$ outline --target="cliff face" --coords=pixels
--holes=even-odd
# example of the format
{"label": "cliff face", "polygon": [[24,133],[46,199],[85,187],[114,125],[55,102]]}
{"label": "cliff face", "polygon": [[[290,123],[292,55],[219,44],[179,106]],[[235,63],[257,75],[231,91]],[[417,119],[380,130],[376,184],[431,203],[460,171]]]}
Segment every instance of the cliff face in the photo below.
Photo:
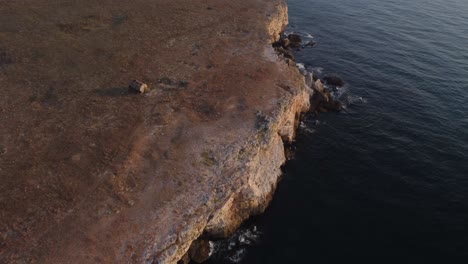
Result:
{"label": "cliff face", "polygon": [[[281,174],[280,167],[285,161],[283,142],[292,140],[301,113],[308,110],[310,92],[296,66],[290,66],[278,57],[271,46],[287,25],[287,9],[284,1],[195,1],[189,8],[183,0],[136,1],[126,2],[84,0],[79,3],[60,1],[52,8],[46,0],[27,3],[8,2],[0,7],[0,14],[9,14],[8,23],[0,23],[1,49],[13,60],[7,65],[0,65],[0,83],[5,89],[1,102],[0,131],[1,193],[0,262],[11,263],[37,262],[42,263],[175,263],[185,255],[194,241],[201,237],[228,237],[247,217],[263,212],[271,199]],[[139,95],[130,93],[125,87],[131,79],[140,79],[149,85],[151,93]]]}
{"label": "cliff face", "polygon": [[268,34],[270,35],[272,42],[278,41],[280,37],[284,30],[288,24],[288,8],[285,2],[277,2],[279,3],[275,3],[276,12],[270,17],[270,21],[268,23]]}
{"label": "cliff face", "polygon": [[229,236],[239,227],[242,222],[251,216],[263,213],[271,200],[282,172],[281,167],[285,161],[284,140],[292,140],[299,121],[300,114],[308,110],[309,106],[309,92],[305,89],[301,89],[279,104],[277,112],[268,117],[258,114],[257,126],[261,126],[256,133],[239,144],[230,146],[234,151],[226,153],[224,149],[212,154],[226,155],[226,160],[222,162],[221,174],[228,178],[216,185],[214,196],[204,209],[207,214],[198,221],[188,222],[173,244],[156,254],[155,263],[174,263],[183,257],[190,247],[193,241],[201,236],[206,239],[213,238],[221,238]]}
{"label": "cliff face", "polygon": [[[282,172],[281,167],[286,161],[285,155],[284,142],[294,140],[295,132],[299,124],[301,114],[307,111],[310,106],[310,97],[313,92],[304,84],[303,77],[293,68],[284,69],[286,65],[278,60],[270,46],[264,46],[264,55],[282,71],[287,71],[284,81],[279,86],[288,93],[279,96],[277,105],[272,108],[270,113],[266,114],[260,111],[256,113],[255,127],[256,131],[251,135],[231,146],[235,151],[226,154],[224,149],[215,151],[212,156],[217,156],[219,151],[221,155],[226,155],[221,169],[223,176],[231,179],[222,179],[214,198],[213,206],[207,210],[209,214],[206,221],[197,222],[191,227],[186,230],[190,235],[184,239],[179,238],[177,242],[168,248],[156,254],[155,263],[171,263],[181,259],[195,239],[201,236],[205,238],[223,238],[232,234],[241,224],[245,220],[251,216],[263,213],[271,200]],[[275,5],[274,11],[269,17],[267,28],[268,33],[271,38],[271,43],[278,40],[288,23],[287,6],[283,1]]]}

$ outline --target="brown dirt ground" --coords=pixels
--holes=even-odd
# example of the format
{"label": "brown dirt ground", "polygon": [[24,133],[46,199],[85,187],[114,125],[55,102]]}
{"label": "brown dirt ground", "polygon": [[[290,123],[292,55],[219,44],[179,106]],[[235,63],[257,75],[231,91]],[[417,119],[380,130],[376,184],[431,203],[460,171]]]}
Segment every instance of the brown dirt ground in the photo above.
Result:
{"label": "brown dirt ground", "polygon": [[[0,0],[0,263],[106,263],[141,262],[148,253],[142,251],[156,237],[169,236],[190,217],[192,205],[204,203],[210,199],[210,194],[226,176],[217,174],[210,166],[219,160],[211,156],[255,133],[255,113],[260,110],[266,113],[274,110],[285,91],[280,84],[292,70],[272,54],[265,28],[276,1],[214,0],[132,0],[80,0],[30,0],[16,1]],[[148,94],[132,94],[127,87],[132,78],[147,82],[151,90]]]}

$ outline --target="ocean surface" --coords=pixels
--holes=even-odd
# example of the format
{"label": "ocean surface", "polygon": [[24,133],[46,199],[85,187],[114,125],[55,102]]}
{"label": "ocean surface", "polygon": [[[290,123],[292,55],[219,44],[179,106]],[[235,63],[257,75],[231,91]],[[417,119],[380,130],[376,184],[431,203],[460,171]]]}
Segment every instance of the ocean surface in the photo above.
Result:
{"label": "ocean surface", "polygon": [[296,53],[296,61],[304,63],[306,68],[322,75],[334,73],[343,78],[346,84],[336,95],[346,104],[346,109],[339,113],[310,114],[305,117],[295,144],[297,157],[286,164],[283,177],[273,201],[266,213],[252,220],[240,231],[240,235],[224,243],[225,251],[212,259],[211,263],[354,263],[367,258],[379,263],[395,258],[401,263],[425,263],[438,257],[455,257],[468,259],[468,0],[288,0],[290,19],[289,31],[313,36],[316,46]]}

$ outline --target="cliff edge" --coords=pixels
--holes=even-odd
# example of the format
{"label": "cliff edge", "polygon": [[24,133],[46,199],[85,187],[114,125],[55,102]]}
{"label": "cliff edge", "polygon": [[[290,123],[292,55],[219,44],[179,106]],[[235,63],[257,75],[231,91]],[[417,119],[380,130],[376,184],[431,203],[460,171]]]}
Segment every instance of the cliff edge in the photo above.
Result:
{"label": "cliff edge", "polygon": [[[202,0],[189,2],[180,0],[91,1],[68,1],[27,0],[23,1],[4,1],[0,6],[0,131],[0,263],[176,263],[185,255],[194,241],[201,237],[224,237],[229,235],[249,216],[263,212],[272,196],[281,173],[280,167],[285,161],[283,142],[292,140],[302,112],[308,111],[310,92],[295,65],[290,66],[276,55],[271,43],[279,38],[287,23],[287,7],[283,0],[228,1]],[[150,92],[142,94],[131,92],[127,86],[133,78],[149,84]]]}

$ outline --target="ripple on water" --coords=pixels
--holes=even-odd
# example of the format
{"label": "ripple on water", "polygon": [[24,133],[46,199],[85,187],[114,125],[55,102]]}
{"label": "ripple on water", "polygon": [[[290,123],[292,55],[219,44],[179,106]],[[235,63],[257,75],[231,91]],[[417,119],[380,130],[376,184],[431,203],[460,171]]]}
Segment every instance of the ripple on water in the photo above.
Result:
{"label": "ripple on water", "polygon": [[309,115],[303,120],[296,144],[296,158],[285,165],[285,174],[271,207],[256,223],[263,232],[258,243],[251,248],[240,263],[308,263],[314,260],[330,260],[329,256],[376,255],[403,255],[410,259],[420,259],[430,255],[466,255],[468,248],[468,88],[468,2],[464,0],[391,0],[387,1],[365,0],[288,0],[290,11],[290,21],[294,31],[309,32],[317,43],[314,48],[304,50],[295,57],[309,70],[314,69],[321,74],[336,73],[348,84],[341,98],[349,102],[345,111],[338,114]]}

